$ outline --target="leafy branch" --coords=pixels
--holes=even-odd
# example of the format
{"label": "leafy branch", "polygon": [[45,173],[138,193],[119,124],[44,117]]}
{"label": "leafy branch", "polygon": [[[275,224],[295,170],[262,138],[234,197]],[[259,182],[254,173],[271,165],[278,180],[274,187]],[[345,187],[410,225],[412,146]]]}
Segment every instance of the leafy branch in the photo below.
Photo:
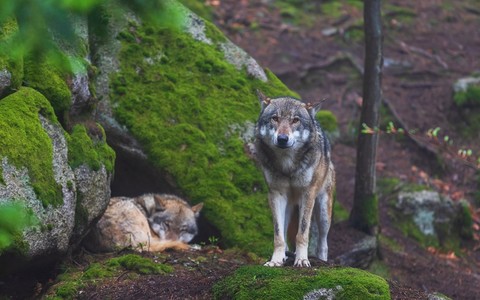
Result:
{"label": "leafy branch", "polygon": [[[476,169],[480,169],[480,156],[474,153],[472,149],[466,148],[455,148],[453,140],[447,135],[440,135],[441,127],[435,127],[427,130],[424,134],[430,144],[446,152],[452,156],[461,160],[466,165]],[[389,122],[386,128],[383,130],[377,127],[370,127],[366,124],[362,122],[362,128],[361,133],[366,134],[380,134],[401,135],[413,137],[416,141],[415,137],[423,137],[418,132],[418,130],[405,130],[405,129],[396,127],[393,122]],[[428,150],[435,152],[438,156],[438,151],[433,151],[430,146]]]}

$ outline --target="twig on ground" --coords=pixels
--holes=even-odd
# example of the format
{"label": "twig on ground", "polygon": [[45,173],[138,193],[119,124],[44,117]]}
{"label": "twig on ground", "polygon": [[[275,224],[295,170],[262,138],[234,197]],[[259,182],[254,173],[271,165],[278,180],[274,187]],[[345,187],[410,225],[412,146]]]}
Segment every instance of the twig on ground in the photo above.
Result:
{"label": "twig on ground", "polygon": [[299,76],[304,78],[308,73],[308,72],[327,68],[338,62],[345,61],[349,62],[362,76],[364,72],[363,68],[362,63],[359,59],[355,57],[350,53],[342,51],[337,53],[334,55],[329,57],[325,60],[317,63],[312,63],[304,64],[301,68]]}
{"label": "twig on ground", "polygon": [[436,62],[442,67],[447,70],[449,69],[448,65],[447,64],[440,56],[432,54],[429,52],[423,49],[413,46],[408,45],[404,42],[400,41],[398,43],[403,50],[408,53],[412,52],[413,53],[419,54],[430,59],[435,61]]}

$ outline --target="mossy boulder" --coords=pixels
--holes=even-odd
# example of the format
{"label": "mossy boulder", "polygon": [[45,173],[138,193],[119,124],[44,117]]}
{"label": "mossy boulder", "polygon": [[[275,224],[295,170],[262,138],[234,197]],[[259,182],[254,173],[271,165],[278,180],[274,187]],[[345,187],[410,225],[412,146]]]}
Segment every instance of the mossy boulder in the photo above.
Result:
{"label": "mossy boulder", "polygon": [[[101,65],[111,63],[108,93],[101,94],[99,121],[105,128],[113,146],[120,151],[129,151],[148,158],[149,163],[164,174],[165,178],[194,203],[205,202],[204,214],[209,223],[219,229],[221,236],[220,242],[225,246],[237,246],[267,256],[272,248],[272,223],[266,195],[267,190],[262,175],[246,151],[248,143],[252,142],[254,125],[260,109],[255,90],[260,89],[268,96],[295,95],[269,71],[263,69],[251,58],[225,38],[217,28],[183,8],[179,9],[185,12],[185,21],[180,30],[174,28],[157,26],[146,21],[133,17],[111,22],[115,24],[124,24],[120,31],[108,35],[114,38],[94,51],[105,53],[102,49],[114,49],[109,54],[98,57],[94,64]],[[104,90],[105,82],[103,77],[97,81],[97,93]]]}
{"label": "mossy boulder", "polygon": [[471,238],[472,234],[472,224],[471,215],[466,202],[455,202],[445,196],[433,191],[421,191],[419,192],[399,193],[397,201],[395,205],[394,215],[397,225],[405,234],[418,240],[422,245],[438,247],[449,250],[458,250],[460,247],[460,238]]}
{"label": "mossy boulder", "polygon": [[245,266],[238,269],[230,276],[215,285],[213,289],[215,299],[330,299],[390,299],[389,285],[384,279],[376,275],[358,269],[341,267],[337,268],[302,269],[292,268],[271,268],[260,266]]}
{"label": "mossy boulder", "polygon": [[467,137],[476,137],[480,128],[480,74],[474,74],[473,76],[461,78],[456,81],[453,86],[453,99],[463,120],[458,126],[458,130]]}
{"label": "mossy boulder", "polygon": [[[81,135],[74,131],[70,136],[59,124],[50,103],[40,92],[28,87],[23,87],[16,92],[0,100],[0,175],[0,204],[20,203],[29,215],[36,221],[33,225],[26,227],[9,247],[0,249],[0,258],[3,272],[12,267],[18,267],[18,262],[12,256],[30,260],[42,258],[58,260],[57,255],[68,251],[77,215],[74,207],[86,207],[83,203],[78,201],[77,193],[87,189],[101,191],[96,196],[102,195],[96,202],[104,203],[102,208],[96,210],[96,215],[90,212],[90,221],[102,213],[109,198],[109,184],[113,166],[114,154],[102,139],[95,141],[88,135]],[[86,144],[92,147],[88,152],[95,152],[95,156],[86,154],[79,158],[70,153],[85,153],[82,144]],[[95,182],[80,180],[78,174],[89,173],[83,177],[91,177]],[[101,172],[105,176],[96,177],[90,172]],[[89,170],[82,171],[81,166]]]}
{"label": "mossy boulder", "polygon": [[21,85],[23,77],[23,58],[18,44],[15,40],[15,36],[18,32],[18,25],[15,18],[7,18],[0,26],[0,96],[7,94],[18,89]]}
{"label": "mossy boulder", "polygon": [[456,81],[453,86],[454,96],[453,96],[455,104],[459,107],[471,106],[480,107],[480,75],[477,76],[461,78]]}

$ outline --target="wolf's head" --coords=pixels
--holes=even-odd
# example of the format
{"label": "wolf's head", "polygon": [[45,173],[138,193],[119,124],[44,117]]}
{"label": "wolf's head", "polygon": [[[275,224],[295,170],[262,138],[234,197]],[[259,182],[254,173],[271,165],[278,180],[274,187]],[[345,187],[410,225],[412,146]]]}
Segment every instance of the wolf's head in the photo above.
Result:
{"label": "wolf's head", "polygon": [[203,206],[203,202],[192,207],[185,201],[175,196],[162,194],[153,194],[154,206],[146,207],[148,220],[151,228],[161,239],[166,240],[180,241],[187,243],[191,241],[198,231],[196,220],[198,217]]}
{"label": "wolf's head", "polygon": [[285,149],[295,147],[300,147],[311,139],[311,135],[316,133],[316,126],[315,115],[319,108],[319,105],[312,106],[290,97],[283,97],[272,99],[267,97],[258,91],[258,97],[261,104],[261,112],[257,122],[256,133],[257,138],[263,140],[267,145]]}

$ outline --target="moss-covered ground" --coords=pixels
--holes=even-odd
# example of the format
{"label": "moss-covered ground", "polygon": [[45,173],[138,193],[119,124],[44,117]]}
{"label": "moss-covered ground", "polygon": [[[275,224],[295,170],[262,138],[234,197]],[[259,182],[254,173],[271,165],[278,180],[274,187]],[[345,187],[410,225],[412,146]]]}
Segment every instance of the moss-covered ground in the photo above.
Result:
{"label": "moss-covered ground", "polygon": [[315,291],[323,291],[324,293],[329,290],[336,295],[335,299],[390,299],[389,284],[382,278],[362,270],[350,268],[330,268],[312,269],[282,268],[270,268],[262,266],[244,266],[236,270],[234,274],[226,278],[215,285],[213,290],[215,299],[303,299],[306,294]]}
{"label": "moss-covered ground", "polygon": [[[237,246],[267,256],[272,246],[272,224],[266,196],[266,189],[262,175],[254,163],[245,153],[240,135],[248,123],[253,125],[259,113],[260,106],[254,90],[259,89],[269,96],[294,95],[271,72],[267,71],[269,81],[265,83],[248,75],[245,70],[238,70],[226,61],[218,45],[210,45],[196,41],[188,34],[170,29],[132,23],[120,36],[122,47],[120,56],[121,68],[111,79],[113,90],[112,98],[115,116],[123,124],[139,139],[146,151],[152,164],[173,176],[178,186],[193,203],[205,202],[204,212],[208,220],[221,231],[223,244],[228,247]],[[207,34],[214,42],[223,40],[212,25],[207,23]]]}
{"label": "moss-covered ground", "polygon": [[46,299],[74,299],[78,294],[79,290],[90,284],[98,284],[103,279],[113,278],[117,277],[123,273],[129,273],[130,277],[137,275],[167,274],[173,272],[172,266],[154,262],[151,258],[144,257],[134,254],[127,254],[122,256],[107,259],[103,261],[99,260],[90,264],[84,269],[67,267],[63,273],[57,277],[57,282],[50,290]]}

